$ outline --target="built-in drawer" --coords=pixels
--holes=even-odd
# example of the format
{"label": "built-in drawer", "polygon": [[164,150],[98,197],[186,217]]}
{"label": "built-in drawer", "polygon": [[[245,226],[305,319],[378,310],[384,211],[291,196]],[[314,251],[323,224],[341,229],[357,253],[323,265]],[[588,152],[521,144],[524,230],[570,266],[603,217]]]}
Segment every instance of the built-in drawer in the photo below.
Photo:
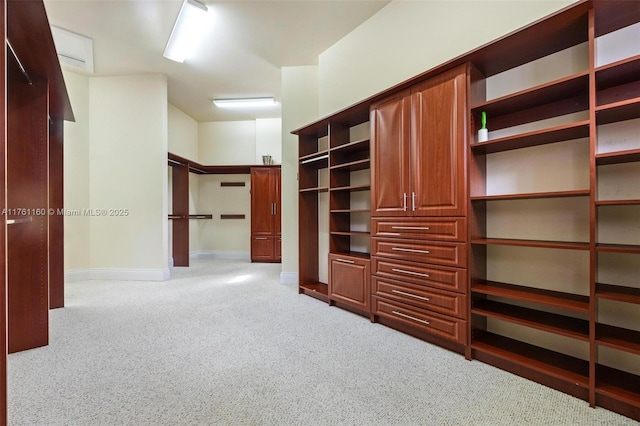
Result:
{"label": "built-in drawer", "polygon": [[389,301],[373,296],[372,301],[373,306],[372,313],[376,316],[387,318],[401,323],[459,343],[466,344],[466,321],[464,320],[445,316],[403,304],[403,303]]}
{"label": "built-in drawer", "polygon": [[372,255],[388,257],[389,258],[419,262],[440,264],[450,266],[466,267],[467,256],[466,243],[459,243],[435,242],[415,240],[404,240],[372,238]]}
{"label": "built-in drawer", "polygon": [[412,219],[401,220],[397,218],[389,219],[382,219],[376,218],[372,220],[372,236],[379,237],[407,238],[452,241],[466,241],[466,218],[433,218],[416,220]]}
{"label": "built-in drawer", "polygon": [[465,293],[466,283],[466,269],[408,262],[372,257],[372,274],[382,278],[397,279],[420,285],[427,286]]}
{"label": "built-in drawer", "polygon": [[381,278],[372,276],[372,294],[419,307],[444,314],[466,319],[466,295],[428,288],[422,286],[410,284],[399,281]]}

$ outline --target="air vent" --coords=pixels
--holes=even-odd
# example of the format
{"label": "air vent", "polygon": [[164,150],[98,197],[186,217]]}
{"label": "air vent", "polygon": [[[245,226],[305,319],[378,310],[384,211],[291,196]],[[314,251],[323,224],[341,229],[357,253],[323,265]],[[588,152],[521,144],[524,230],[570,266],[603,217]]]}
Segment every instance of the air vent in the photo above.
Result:
{"label": "air vent", "polygon": [[62,65],[74,70],[77,70],[92,74],[94,72],[93,57],[93,40],[89,38],[52,25],[51,29],[59,60]]}

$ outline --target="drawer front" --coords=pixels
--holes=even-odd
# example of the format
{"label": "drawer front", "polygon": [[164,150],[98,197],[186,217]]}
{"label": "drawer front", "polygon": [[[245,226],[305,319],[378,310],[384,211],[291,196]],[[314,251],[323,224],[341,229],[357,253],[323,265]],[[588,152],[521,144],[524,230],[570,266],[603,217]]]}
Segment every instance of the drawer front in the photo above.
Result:
{"label": "drawer front", "polygon": [[437,290],[387,279],[378,278],[374,276],[372,279],[372,294],[444,314],[466,319],[466,296],[460,294]]}
{"label": "drawer front", "polygon": [[400,303],[388,301],[377,297],[373,297],[373,314],[382,317],[394,320],[444,338],[464,344],[466,344],[466,321],[447,317],[434,313]]}
{"label": "drawer front", "polygon": [[432,287],[464,293],[466,286],[466,270],[457,268],[448,267],[423,264],[415,264],[408,262],[396,261],[373,257],[372,260],[372,273],[382,278],[396,279],[420,285]]}
{"label": "drawer front", "polygon": [[343,302],[355,307],[369,312],[370,294],[370,260],[333,254],[329,254],[329,283],[328,285],[329,297],[334,300]]}
{"label": "drawer front", "polygon": [[466,240],[466,218],[443,218],[419,220],[408,220],[402,221],[397,219],[372,219],[372,236],[383,237],[401,238],[422,239],[452,241],[459,241],[461,242]]}
{"label": "drawer front", "polygon": [[251,241],[251,260],[274,260],[274,237],[252,236]]}
{"label": "drawer front", "polygon": [[426,242],[415,240],[399,240],[372,238],[372,255],[388,257],[389,258],[419,262],[440,264],[449,266],[466,267],[466,243],[450,243]]}

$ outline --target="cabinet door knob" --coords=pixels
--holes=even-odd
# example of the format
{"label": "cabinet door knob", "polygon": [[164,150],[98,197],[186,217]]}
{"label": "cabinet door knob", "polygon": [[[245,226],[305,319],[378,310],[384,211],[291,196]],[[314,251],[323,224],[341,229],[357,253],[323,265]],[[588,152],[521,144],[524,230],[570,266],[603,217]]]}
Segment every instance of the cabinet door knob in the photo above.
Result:
{"label": "cabinet door knob", "polygon": [[417,318],[403,313],[398,311],[392,311],[393,314],[421,323],[426,325],[430,325],[430,323],[428,321]]}
{"label": "cabinet door knob", "polygon": [[403,211],[407,212],[407,193],[403,193]]}
{"label": "cabinet door knob", "polygon": [[427,297],[420,296],[406,292],[405,292],[398,290],[393,289],[392,292],[398,294],[410,297],[421,300],[428,301],[429,301],[429,298]]}
{"label": "cabinet door knob", "polygon": [[258,240],[266,240],[269,238],[265,237],[256,237],[253,239]]}
{"label": "cabinet door knob", "polygon": [[412,192],[412,211],[415,211],[416,209],[416,193],[414,192]]}

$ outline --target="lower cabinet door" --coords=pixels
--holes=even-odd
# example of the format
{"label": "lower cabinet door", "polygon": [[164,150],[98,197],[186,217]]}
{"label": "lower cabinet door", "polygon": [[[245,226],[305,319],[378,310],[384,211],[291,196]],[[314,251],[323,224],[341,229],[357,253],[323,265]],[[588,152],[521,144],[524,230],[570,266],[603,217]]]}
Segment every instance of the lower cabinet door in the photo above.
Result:
{"label": "lower cabinet door", "polygon": [[338,301],[363,311],[370,312],[370,260],[368,259],[342,255],[329,254],[329,283],[328,288],[330,300]]}
{"label": "lower cabinet door", "polygon": [[466,344],[466,321],[459,319],[442,315],[394,301],[390,301],[374,296],[373,301],[372,313],[377,316],[387,318],[404,324],[459,343]]}
{"label": "lower cabinet door", "polygon": [[274,237],[258,236],[253,236],[251,239],[251,261],[274,261]]}

